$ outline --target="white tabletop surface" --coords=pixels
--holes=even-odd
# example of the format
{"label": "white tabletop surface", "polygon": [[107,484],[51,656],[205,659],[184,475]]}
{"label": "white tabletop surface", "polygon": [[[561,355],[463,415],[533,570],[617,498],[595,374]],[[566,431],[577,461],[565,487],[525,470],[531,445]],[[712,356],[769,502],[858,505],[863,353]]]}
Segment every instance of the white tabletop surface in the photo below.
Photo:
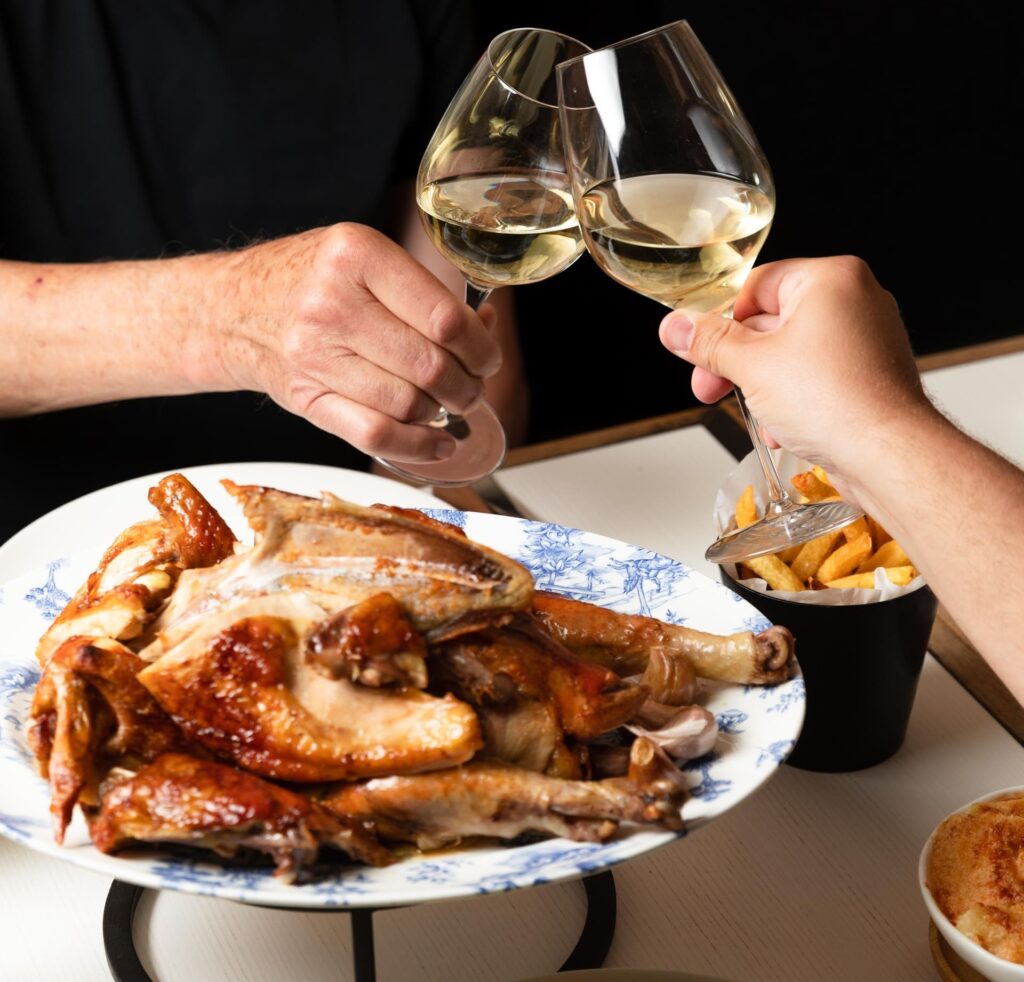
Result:
{"label": "white tabletop surface", "polygon": [[[915,870],[920,848],[932,827],[949,811],[987,791],[1021,782],[1024,750],[930,657],[925,665],[905,747],[889,762],[856,774],[824,775],[783,767],[761,793],[691,837],[617,868],[618,922],[607,966],[686,970],[743,982],[818,980],[935,980],[927,944],[927,916],[919,896]],[[710,534],[709,502],[732,460],[703,428],[696,427],[504,472],[498,482],[523,512],[644,545],[697,566]],[[483,898],[375,914],[379,980],[517,980],[555,970],[574,944],[583,916],[582,889],[571,883]],[[166,892],[142,900],[135,939],[151,974],[162,980],[342,980],[352,978],[347,915],[269,911]],[[108,882],[101,877],[0,839],[0,980],[102,980],[107,978],[100,921]],[[1020,457],[1024,424],[1021,356],[1010,356],[929,375],[929,386],[946,410],[1003,452]],[[998,401],[998,414],[979,408]]]}
{"label": "white tabletop surface", "polygon": [[1024,464],[1024,351],[980,361],[931,371],[924,375],[925,386],[933,401],[964,430],[1018,464]]}

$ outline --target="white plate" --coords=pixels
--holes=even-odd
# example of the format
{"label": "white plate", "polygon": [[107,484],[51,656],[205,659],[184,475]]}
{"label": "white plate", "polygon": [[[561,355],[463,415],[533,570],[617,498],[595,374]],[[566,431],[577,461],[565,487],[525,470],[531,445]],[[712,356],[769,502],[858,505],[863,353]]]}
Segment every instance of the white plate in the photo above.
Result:
{"label": "white plate", "polygon": [[[0,546],[0,584],[56,557],[93,549],[98,556],[129,523],[154,514],[147,504],[146,491],[173,469],[121,482],[74,499],[32,522]],[[236,504],[218,482],[227,477],[239,484],[261,484],[315,497],[325,489],[358,504],[384,503],[407,507],[450,507],[428,492],[378,475],[327,466],[277,462],[246,462],[185,467],[179,469],[223,515],[240,539],[252,538]]]}
{"label": "white plate", "polygon": [[[566,880],[608,867],[673,841],[678,836],[664,831],[628,830],[605,843],[576,843],[557,838],[513,847],[487,845],[413,858],[386,868],[345,867],[317,883],[285,886],[266,869],[226,868],[214,862],[195,862],[155,850],[108,856],[91,847],[82,818],[76,815],[62,848],[53,842],[48,815],[49,787],[36,773],[23,733],[39,671],[33,653],[37,637],[93,567],[101,546],[73,555],[55,549],[46,564],[0,587],[0,833],[40,851],[130,883],[266,905],[305,908],[407,905]],[[519,519],[427,509],[431,514],[462,524],[468,536],[518,559],[531,569],[539,586],[629,613],[642,613],[720,634],[768,627],[768,622],[751,606],[719,584],[663,555],[583,531]],[[798,677],[772,688],[713,684],[703,702],[717,716],[721,735],[713,753],[687,767],[692,796],[682,811],[690,833],[735,806],[770,778],[794,745],[804,717],[804,681]],[[135,504],[122,510],[116,531],[146,512]],[[297,485],[264,474],[259,482],[293,490]]]}

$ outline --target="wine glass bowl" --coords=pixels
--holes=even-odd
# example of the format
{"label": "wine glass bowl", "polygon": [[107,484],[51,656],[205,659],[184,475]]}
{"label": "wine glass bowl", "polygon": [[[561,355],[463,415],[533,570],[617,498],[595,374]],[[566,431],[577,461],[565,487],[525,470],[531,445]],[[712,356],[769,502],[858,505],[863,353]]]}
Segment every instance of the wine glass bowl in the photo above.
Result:
{"label": "wine glass bowl", "polygon": [[[556,70],[567,163],[584,244],[600,268],[617,282],[664,305],[731,316],[732,307],[769,232],[775,212],[775,187],[767,159],[726,83],[687,22],[680,21],[608,47],[566,60]],[[793,501],[782,486],[756,423],[738,387],[735,394],[766,477],[770,499],[764,519],[715,542],[706,553],[707,560],[721,563],[782,550],[847,524],[862,514],[841,501],[804,505]]]}
{"label": "wine glass bowl", "polygon": [[523,27],[496,36],[442,118],[423,157],[417,177],[419,211],[434,244],[477,291],[536,282],[563,271],[583,253],[583,247],[565,165],[554,70],[561,60],[591,50],[575,40],[551,31]]}
{"label": "wine glass bowl", "polygon": [[[577,260],[584,250],[565,164],[555,76],[557,63],[591,50],[573,38],[551,31],[523,27],[496,36],[461,86],[438,125],[422,157],[417,177],[417,204],[425,228],[437,250],[464,275],[467,303],[476,310],[494,288],[531,284],[557,274]],[[443,410],[430,425],[444,429],[457,440],[455,455],[442,461],[408,462],[377,460],[398,475],[432,485],[464,485],[491,474],[503,460],[506,443],[504,431],[490,406],[484,403],[462,417]]]}

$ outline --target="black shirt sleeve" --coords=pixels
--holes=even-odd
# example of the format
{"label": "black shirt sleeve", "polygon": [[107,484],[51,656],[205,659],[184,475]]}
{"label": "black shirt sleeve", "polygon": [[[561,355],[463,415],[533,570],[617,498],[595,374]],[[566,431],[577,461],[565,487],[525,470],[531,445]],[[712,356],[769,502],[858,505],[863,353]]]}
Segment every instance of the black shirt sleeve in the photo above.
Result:
{"label": "black shirt sleeve", "polygon": [[[413,175],[435,125],[475,58],[470,4],[464,0],[306,0],[294,4],[275,0],[68,0],[4,0],[0,5],[0,258],[42,261],[148,258],[223,248],[338,221],[377,222],[393,184]],[[131,400],[0,422],[0,542],[28,522],[66,500],[130,477],[204,463],[256,460],[296,461],[366,468],[366,456],[254,392]]]}

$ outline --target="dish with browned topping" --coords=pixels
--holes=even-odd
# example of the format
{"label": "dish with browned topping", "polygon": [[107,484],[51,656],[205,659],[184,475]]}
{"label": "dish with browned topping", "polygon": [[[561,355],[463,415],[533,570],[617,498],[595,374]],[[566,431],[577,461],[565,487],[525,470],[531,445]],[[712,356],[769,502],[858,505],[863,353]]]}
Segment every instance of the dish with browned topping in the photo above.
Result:
{"label": "dish with browned topping", "polygon": [[935,830],[927,863],[926,884],[940,910],[960,932],[998,957],[1008,961],[1024,964],[1024,791],[1012,791],[974,804],[947,817]]}

